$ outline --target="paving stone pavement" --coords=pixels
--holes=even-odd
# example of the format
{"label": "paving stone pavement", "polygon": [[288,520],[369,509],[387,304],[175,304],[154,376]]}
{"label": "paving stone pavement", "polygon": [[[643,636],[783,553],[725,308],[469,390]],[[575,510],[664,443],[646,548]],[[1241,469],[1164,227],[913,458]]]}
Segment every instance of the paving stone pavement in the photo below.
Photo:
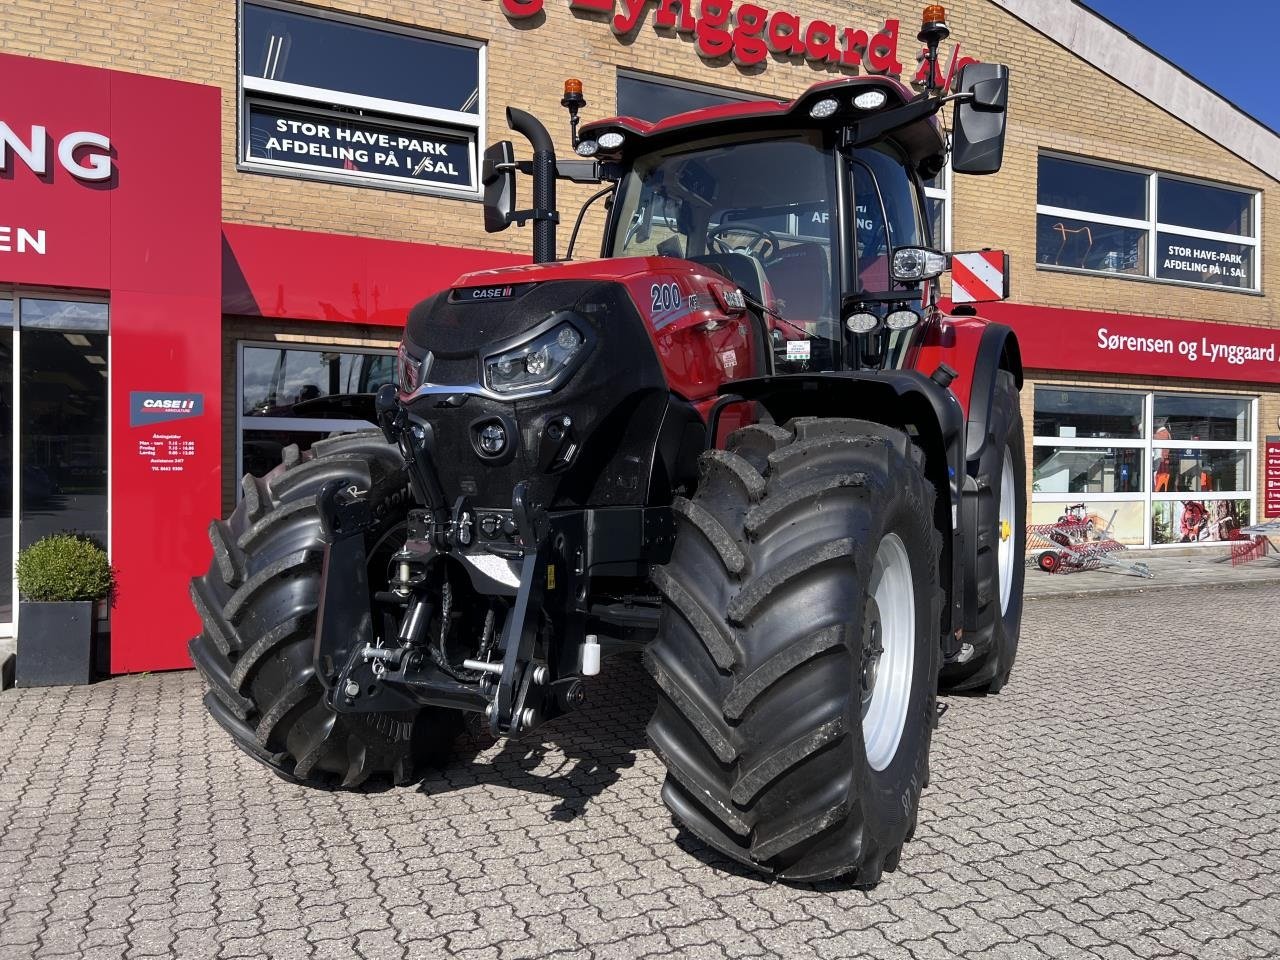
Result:
{"label": "paving stone pavement", "polygon": [[1238,591],[1168,590],[1124,598],[1044,599],[1030,604],[1015,682],[996,698],[954,698],[934,742],[933,784],[924,794],[920,827],[898,870],[870,893],[835,883],[789,887],[741,874],[673,827],[659,799],[660,765],[643,740],[653,689],[634,661],[609,661],[587,708],[544,729],[541,742],[494,744],[473,738],[455,761],[414,788],[329,793],[289,785],[235,750],[202,710],[198,680],[191,672],[123,678],[88,687],[0,693],[0,957],[363,958],[815,957],[936,958],[1138,957],[1255,958],[1280,956],[1280,677],[1272,633],[1280,586]]}

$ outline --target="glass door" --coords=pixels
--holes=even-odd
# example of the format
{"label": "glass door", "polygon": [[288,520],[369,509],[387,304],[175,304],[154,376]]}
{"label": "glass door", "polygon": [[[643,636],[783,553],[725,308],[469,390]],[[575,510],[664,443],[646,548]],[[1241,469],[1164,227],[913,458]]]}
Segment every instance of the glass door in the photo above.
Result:
{"label": "glass door", "polygon": [[0,632],[12,632],[16,598],[14,567],[18,551],[48,534],[67,531],[87,535],[108,548],[108,380],[109,352],[107,303],[63,299],[37,294],[21,294],[0,303],[0,467],[5,486],[0,495]]}
{"label": "glass door", "polygon": [[19,343],[21,505],[18,537],[20,549],[51,533],[69,531],[89,535],[107,547],[108,377],[107,304],[24,297],[19,300]]}

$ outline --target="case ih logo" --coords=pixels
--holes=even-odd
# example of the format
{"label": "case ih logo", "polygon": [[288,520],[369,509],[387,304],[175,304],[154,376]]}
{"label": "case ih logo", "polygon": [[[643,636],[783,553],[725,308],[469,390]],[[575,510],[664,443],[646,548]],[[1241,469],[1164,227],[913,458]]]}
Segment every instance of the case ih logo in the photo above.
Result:
{"label": "case ih logo", "polygon": [[130,426],[135,427],[199,416],[203,413],[203,394],[143,392],[135,391],[130,393]]}
{"label": "case ih logo", "polygon": [[511,296],[512,289],[510,286],[502,287],[476,288],[472,289],[470,294],[472,299],[505,299]]}

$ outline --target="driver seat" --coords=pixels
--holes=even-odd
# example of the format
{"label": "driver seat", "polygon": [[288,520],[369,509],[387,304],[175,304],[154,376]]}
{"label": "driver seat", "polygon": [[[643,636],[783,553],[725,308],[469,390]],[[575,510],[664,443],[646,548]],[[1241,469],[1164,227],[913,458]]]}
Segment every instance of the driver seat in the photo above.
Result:
{"label": "driver seat", "polygon": [[769,263],[767,273],[775,295],[779,302],[779,312],[791,320],[800,322],[821,320],[829,312],[830,290],[830,277],[826,248],[819,243],[801,242],[781,249]]}
{"label": "driver seat", "polygon": [[689,261],[708,266],[732,282],[759,303],[767,303],[764,292],[769,289],[768,282],[763,267],[754,257],[738,253],[712,253],[688,257]]}

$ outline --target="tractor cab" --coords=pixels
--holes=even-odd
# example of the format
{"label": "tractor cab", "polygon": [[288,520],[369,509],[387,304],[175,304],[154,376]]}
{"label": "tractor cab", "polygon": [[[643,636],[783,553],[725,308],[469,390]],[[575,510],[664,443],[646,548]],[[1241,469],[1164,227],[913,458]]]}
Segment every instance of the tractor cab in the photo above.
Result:
{"label": "tractor cab", "polygon": [[[714,109],[686,115],[646,130],[625,119],[590,125],[585,136],[621,136],[619,179],[603,252],[612,257],[641,255],[671,257],[706,266],[728,277],[765,319],[771,343],[772,372],[787,373],[901,363],[910,334],[924,308],[928,282],[921,276],[894,276],[890,262],[893,249],[931,247],[918,168],[937,163],[946,146],[933,120],[922,120],[915,139],[887,140],[866,147],[843,147],[837,110],[828,115],[829,105],[873,94],[871,102],[906,101],[905,90],[892,81],[863,79],[819,86],[780,115],[739,113],[728,120],[718,120]],[[872,328],[855,331],[844,322],[856,315]],[[716,132],[698,138],[702,128],[712,125]],[[863,340],[858,335],[875,331],[881,335]],[[627,140],[635,141],[632,154],[626,154]],[[894,327],[883,324],[894,313]]]}
{"label": "tractor cab", "polygon": [[[497,143],[485,154],[486,222],[491,231],[532,219],[535,231],[535,260],[554,259],[554,222],[540,210],[515,212],[515,171],[534,173],[534,195],[554,202],[554,178],[611,184],[588,202],[607,195],[609,211],[601,253],[605,258],[656,257],[683,260],[729,278],[763,322],[770,345],[758,374],[909,367],[937,294],[936,279],[949,265],[931,234],[922,184],[942,170],[950,146],[955,173],[991,173],[999,168],[1003,145],[1008,71],[998,64],[970,64],[960,72],[957,94],[931,88],[918,95],[896,80],[875,75],[820,82],[791,102],[766,101],[704,108],[651,123],[624,116],[586,123],[579,134],[577,110],[586,103],[578,80],[567,81],[564,103],[570,108],[576,160],[556,161],[546,131],[526,113],[509,110],[512,127],[530,136],[536,150],[533,163],[515,163],[510,143]],[[936,116],[949,101],[957,104],[951,145]]]}

